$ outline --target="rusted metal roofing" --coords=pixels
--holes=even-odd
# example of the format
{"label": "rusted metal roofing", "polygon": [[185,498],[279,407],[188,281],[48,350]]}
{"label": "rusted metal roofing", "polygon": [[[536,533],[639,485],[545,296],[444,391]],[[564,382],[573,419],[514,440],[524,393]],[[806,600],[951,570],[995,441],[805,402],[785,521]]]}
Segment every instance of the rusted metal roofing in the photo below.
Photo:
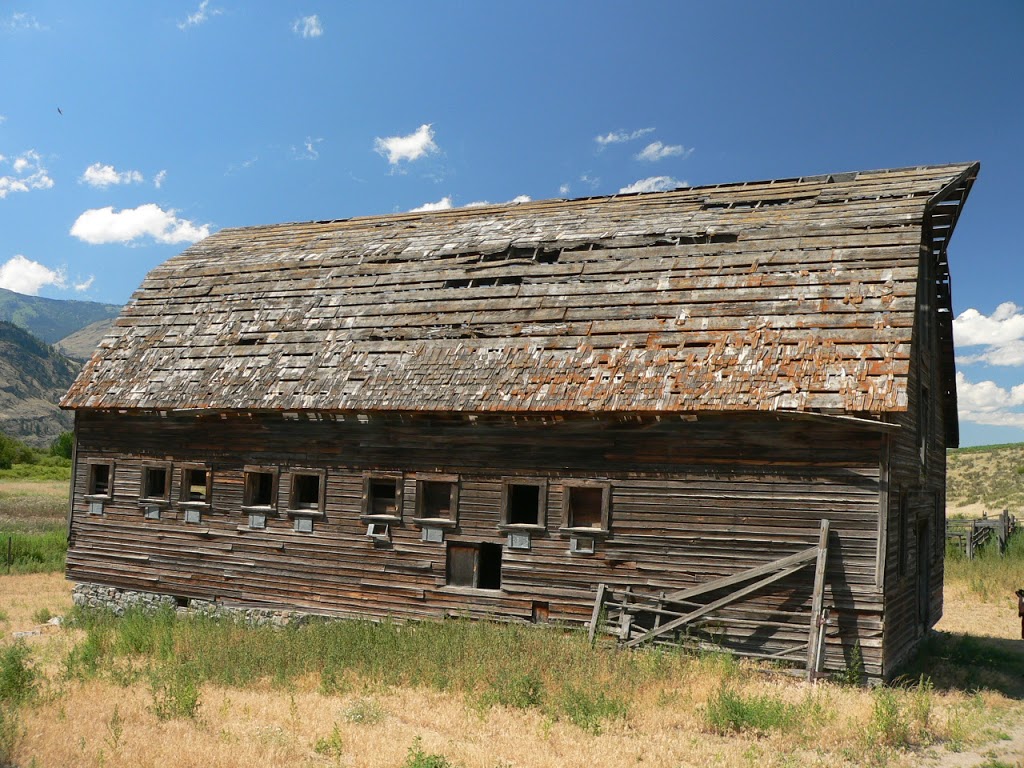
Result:
{"label": "rusted metal roofing", "polygon": [[224,229],[152,270],[61,404],[66,408],[488,412],[693,412],[721,410],[822,410],[875,415],[904,409],[921,253],[932,253],[946,286],[945,246],[979,166],[958,164],[686,188],[670,192],[456,209],[440,212]]}

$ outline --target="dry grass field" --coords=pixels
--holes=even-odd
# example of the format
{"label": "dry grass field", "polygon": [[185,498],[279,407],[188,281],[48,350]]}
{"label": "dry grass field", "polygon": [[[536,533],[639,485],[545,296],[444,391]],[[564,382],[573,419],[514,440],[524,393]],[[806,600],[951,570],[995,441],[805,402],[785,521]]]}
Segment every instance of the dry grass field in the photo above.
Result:
{"label": "dry grass field", "polygon": [[[59,573],[0,575],[0,765],[31,766],[365,766],[369,768],[471,768],[633,765],[654,768],[688,766],[945,766],[1024,767],[1024,648],[1010,584],[1024,585],[1024,560],[950,564],[944,616],[912,676],[901,685],[870,689],[825,681],[812,686],[776,671],[720,657],[590,649],[577,632],[481,627],[453,621],[448,628],[377,627],[332,634],[324,627],[254,630],[166,617],[107,623],[80,618],[57,625],[50,617],[73,617],[69,585]],[[0,481],[1,524],[53,526],[67,484],[44,489],[51,501],[33,501],[32,487]],[[333,658],[332,637],[353,645]],[[10,504],[20,495],[29,502],[15,515]]]}
{"label": "dry grass field", "polygon": [[[2,651],[24,643],[37,681],[34,698],[19,709],[18,733],[11,755],[18,766],[400,766],[562,766],[629,765],[660,766],[756,766],[919,765],[925,760],[942,765],[1017,766],[1006,750],[1024,749],[1024,680],[972,669],[974,664],[1001,666],[1016,646],[1018,676],[1024,665],[1017,621],[1000,602],[978,602],[966,587],[951,588],[942,633],[969,632],[977,643],[960,662],[965,679],[936,664],[936,684],[870,690],[830,683],[808,684],[719,658],[673,659],[663,674],[653,674],[629,691],[627,710],[593,722],[557,715],[514,699],[507,705],[485,701],[480,691],[440,690],[430,684],[400,685],[355,672],[326,689],[321,675],[311,674],[233,686],[204,680],[195,686],[193,712],[161,713],[160,708],[177,702],[173,689],[156,686],[148,672],[159,664],[145,654],[114,655],[90,674],[70,662],[88,643],[88,630],[41,623],[40,618],[70,613],[70,586],[58,573],[0,576],[0,605],[4,606]],[[710,714],[723,706],[723,691],[740,704],[733,720]],[[946,653],[957,636],[940,634],[939,653]]]}

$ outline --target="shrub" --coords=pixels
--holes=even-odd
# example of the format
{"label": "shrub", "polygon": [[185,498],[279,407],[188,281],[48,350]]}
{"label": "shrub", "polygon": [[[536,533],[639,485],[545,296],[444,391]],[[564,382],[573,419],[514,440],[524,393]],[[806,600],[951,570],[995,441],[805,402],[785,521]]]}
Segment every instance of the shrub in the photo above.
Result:
{"label": "shrub", "polygon": [[596,734],[600,734],[604,720],[625,717],[628,708],[624,700],[613,696],[607,695],[602,690],[593,691],[571,685],[566,685],[557,700],[552,714],[557,717],[564,717],[583,730]]}
{"label": "shrub", "polygon": [[346,722],[361,724],[375,724],[380,722],[384,717],[384,711],[379,704],[373,701],[365,699],[358,699],[351,704],[345,711],[344,715]]}
{"label": "shrub", "polygon": [[788,703],[777,697],[769,694],[745,696],[728,685],[723,685],[709,701],[705,710],[705,721],[712,731],[720,734],[752,731],[763,735],[773,730],[784,732],[792,730],[800,721],[801,707]]}
{"label": "shrub", "polygon": [[170,665],[154,672],[151,677],[151,689],[153,697],[153,711],[159,720],[179,719],[195,719],[198,715],[200,696],[196,672],[185,665]]}
{"label": "shrub", "polygon": [[421,738],[417,736],[409,750],[406,759],[401,768],[454,768],[453,764],[443,755],[427,753],[423,751],[421,743]]}
{"label": "shrub", "polygon": [[20,640],[0,651],[0,704],[15,706],[22,704],[29,700],[35,692],[36,682],[36,672],[30,663],[30,651],[26,644]]}

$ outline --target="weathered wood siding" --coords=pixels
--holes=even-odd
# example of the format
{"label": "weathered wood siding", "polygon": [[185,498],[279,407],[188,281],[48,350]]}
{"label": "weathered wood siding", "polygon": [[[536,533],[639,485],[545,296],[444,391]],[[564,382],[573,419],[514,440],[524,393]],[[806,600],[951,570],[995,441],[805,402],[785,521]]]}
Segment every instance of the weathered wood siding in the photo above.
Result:
{"label": "weathered wood siding", "polygon": [[[908,410],[892,418],[902,426],[892,439],[890,451],[888,516],[886,541],[887,549],[884,580],[886,615],[884,674],[891,677],[912,656],[926,633],[942,617],[945,538],[946,427],[942,393],[934,272],[932,254],[922,245],[922,265],[912,346],[913,352],[908,383]],[[922,428],[925,432],[925,458],[921,453]],[[922,574],[928,582],[922,593]],[[926,535],[918,537],[923,528]]]}
{"label": "weathered wood siding", "polygon": [[[340,615],[435,617],[454,614],[588,621],[598,582],[647,588],[680,588],[739,571],[816,544],[820,518],[829,517],[832,527],[826,597],[840,636],[829,637],[826,668],[841,668],[854,643],[860,643],[869,674],[882,673],[882,592],[876,583],[881,434],[837,422],[767,414],[721,415],[690,421],[674,417],[481,417],[389,416],[171,415],[102,412],[77,410],[77,457],[68,570],[69,579],[246,604],[281,605]],[[503,548],[500,592],[446,587],[446,544],[422,542],[415,517],[416,473],[448,472],[459,476],[458,527],[445,533],[447,541],[505,543],[499,523],[503,476],[547,478],[546,524],[527,552]],[[731,612],[724,618],[730,633],[760,647],[807,638],[811,573],[807,570]],[[573,555],[561,527],[564,480],[608,480],[612,487],[610,536],[598,540],[595,555]],[[402,524],[393,525],[390,547],[374,546],[360,518],[365,471],[402,472],[404,480]],[[295,533],[285,510],[291,467],[326,470],[326,514],[309,533]],[[242,507],[244,465],[280,467],[279,514],[268,518],[266,530],[250,530]],[[213,470],[212,504],[198,524],[186,523],[179,499],[180,464],[201,461]],[[160,520],[144,520],[139,501],[143,461],[173,461],[171,501]],[[90,514],[85,494],[90,459],[114,460],[114,490],[101,515]]]}

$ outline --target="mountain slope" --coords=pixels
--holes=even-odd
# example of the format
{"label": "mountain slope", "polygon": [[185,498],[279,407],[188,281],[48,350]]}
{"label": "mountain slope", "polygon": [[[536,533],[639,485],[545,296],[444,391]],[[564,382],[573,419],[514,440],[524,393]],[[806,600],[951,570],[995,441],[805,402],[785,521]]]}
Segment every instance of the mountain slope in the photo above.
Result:
{"label": "mountain slope", "polygon": [[950,450],[947,455],[947,508],[958,508],[979,504],[992,511],[1007,509],[1020,517],[1024,512],[1024,443],[1017,443]]}
{"label": "mountain slope", "polygon": [[36,447],[46,447],[63,431],[71,428],[73,421],[71,414],[61,411],[55,404],[68,388],[80,369],[80,365],[66,358],[51,347],[16,325],[0,321],[0,430]]}
{"label": "mountain slope", "polygon": [[90,324],[55,343],[54,347],[63,354],[72,359],[85,362],[90,359],[99,343],[113,326],[113,318],[100,320]]}
{"label": "mountain slope", "polygon": [[120,306],[94,302],[52,299],[20,294],[0,287],[0,321],[10,322],[30,332],[47,343],[52,344],[95,322],[116,317],[122,311]]}

